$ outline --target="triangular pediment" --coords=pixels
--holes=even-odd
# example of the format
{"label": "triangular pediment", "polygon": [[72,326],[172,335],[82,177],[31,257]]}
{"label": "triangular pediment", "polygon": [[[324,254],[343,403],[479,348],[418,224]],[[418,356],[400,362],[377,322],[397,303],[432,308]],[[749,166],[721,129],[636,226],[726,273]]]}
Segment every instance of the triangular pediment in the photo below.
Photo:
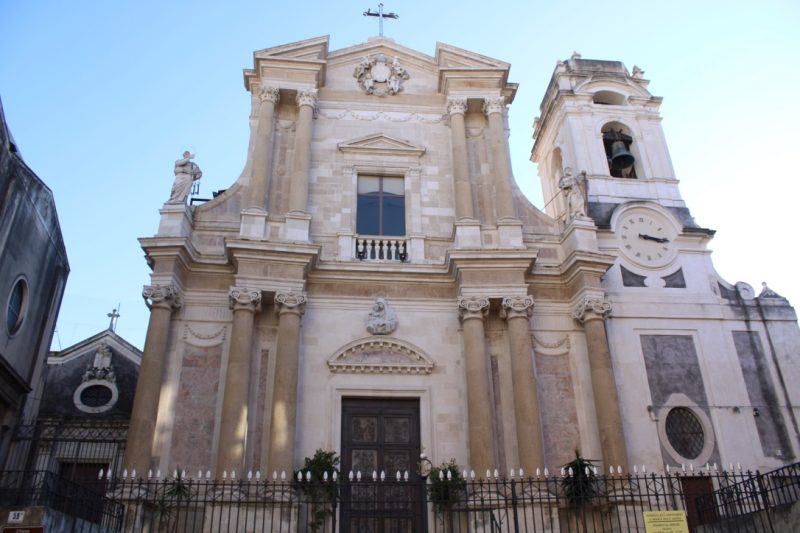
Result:
{"label": "triangular pediment", "polygon": [[415,156],[420,157],[426,152],[425,148],[414,144],[408,141],[389,136],[382,133],[377,133],[340,143],[338,146],[339,150],[345,153],[354,153],[380,155]]}
{"label": "triangular pediment", "polygon": [[398,374],[430,374],[435,366],[434,362],[419,348],[410,343],[391,337],[379,335],[375,335],[351,342],[340,349],[327,362],[329,369],[334,373]]}
{"label": "triangular pediment", "polygon": [[328,52],[329,36],[322,36],[264,49],[254,53],[255,58],[278,58],[289,59],[312,60],[322,60],[326,59]]}
{"label": "triangular pediment", "polygon": [[444,43],[438,42],[436,49],[436,61],[439,66],[445,68],[465,68],[494,69],[509,70],[510,64],[503,61],[466,50]]}
{"label": "triangular pediment", "polygon": [[48,364],[60,365],[69,363],[77,359],[89,358],[93,358],[95,353],[103,346],[107,346],[112,350],[115,355],[120,355],[125,357],[136,364],[140,366],[143,355],[141,351],[111,330],[105,330],[76,344],[57,352],[50,352],[48,355]]}

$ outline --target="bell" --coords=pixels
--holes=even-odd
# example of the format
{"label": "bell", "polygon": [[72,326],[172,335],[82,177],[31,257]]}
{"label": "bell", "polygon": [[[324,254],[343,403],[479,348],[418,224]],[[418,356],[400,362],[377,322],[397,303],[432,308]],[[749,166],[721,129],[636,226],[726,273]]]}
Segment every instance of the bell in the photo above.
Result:
{"label": "bell", "polygon": [[635,159],[631,153],[627,149],[624,142],[619,140],[613,142],[611,150],[611,165],[614,170],[623,170],[634,164]]}

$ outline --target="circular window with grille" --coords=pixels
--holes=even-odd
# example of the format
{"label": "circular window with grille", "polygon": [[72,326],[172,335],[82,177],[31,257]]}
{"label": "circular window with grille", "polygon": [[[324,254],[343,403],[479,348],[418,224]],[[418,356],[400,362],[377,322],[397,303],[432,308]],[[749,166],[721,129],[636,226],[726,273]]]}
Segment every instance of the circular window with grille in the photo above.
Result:
{"label": "circular window with grille", "polygon": [[74,405],[80,410],[87,413],[100,413],[110,410],[116,403],[118,399],[118,390],[115,383],[104,380],[99,380],[96,379],[83,382],[75,391],[73,398]]}
{"label": "circular window with grille", "polygon": [[701,454],[704,448],[705,442],[705,435],[701,421],[698,418],[689,408],[683,407],[676,407],[671,409],[667,415],[665,425],[666,434],[670,444],[678,454],[686,458],[692,460],[697,459]]}

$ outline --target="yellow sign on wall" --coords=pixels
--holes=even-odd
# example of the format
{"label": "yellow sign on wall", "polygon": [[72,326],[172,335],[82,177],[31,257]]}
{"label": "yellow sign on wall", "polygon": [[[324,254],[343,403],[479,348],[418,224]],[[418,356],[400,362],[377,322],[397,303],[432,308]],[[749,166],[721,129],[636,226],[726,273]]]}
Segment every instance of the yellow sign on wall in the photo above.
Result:
{"label": "yellow sign on wall", "polygon": [[646,533],[689,533],[685,511],[649,511],[643,513]]}

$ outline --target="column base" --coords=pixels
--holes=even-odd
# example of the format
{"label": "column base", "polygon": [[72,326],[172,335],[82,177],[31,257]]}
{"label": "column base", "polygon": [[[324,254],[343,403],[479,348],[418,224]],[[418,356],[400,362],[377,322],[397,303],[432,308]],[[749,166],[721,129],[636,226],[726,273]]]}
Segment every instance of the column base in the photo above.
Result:
{"label": "column base", "polygon": [[455,243],[456,249],[480,249],[482,244],[480,222],[474,219],[464,218],[458,220],[455,224]]}
{"label": "column base", "polygon": [[244,239],[261,240],[266,240],[266,224],[268,213],[262,209],[254,207],[250,207],[241,211],[240,234],[240,238]]}
{"label": "column base", "polygon": [[311,216],[306,213],[298,211],[292,211],[285,215],[284,239],[290,241],[294,241],[309,242]]}
{"label": "column base", "polygon": [[165,204],[159,212],[161,216],[157,236],[162,237],[186,237],[190,235],[192,228],[192,212],[190,207],[184,204]]}

